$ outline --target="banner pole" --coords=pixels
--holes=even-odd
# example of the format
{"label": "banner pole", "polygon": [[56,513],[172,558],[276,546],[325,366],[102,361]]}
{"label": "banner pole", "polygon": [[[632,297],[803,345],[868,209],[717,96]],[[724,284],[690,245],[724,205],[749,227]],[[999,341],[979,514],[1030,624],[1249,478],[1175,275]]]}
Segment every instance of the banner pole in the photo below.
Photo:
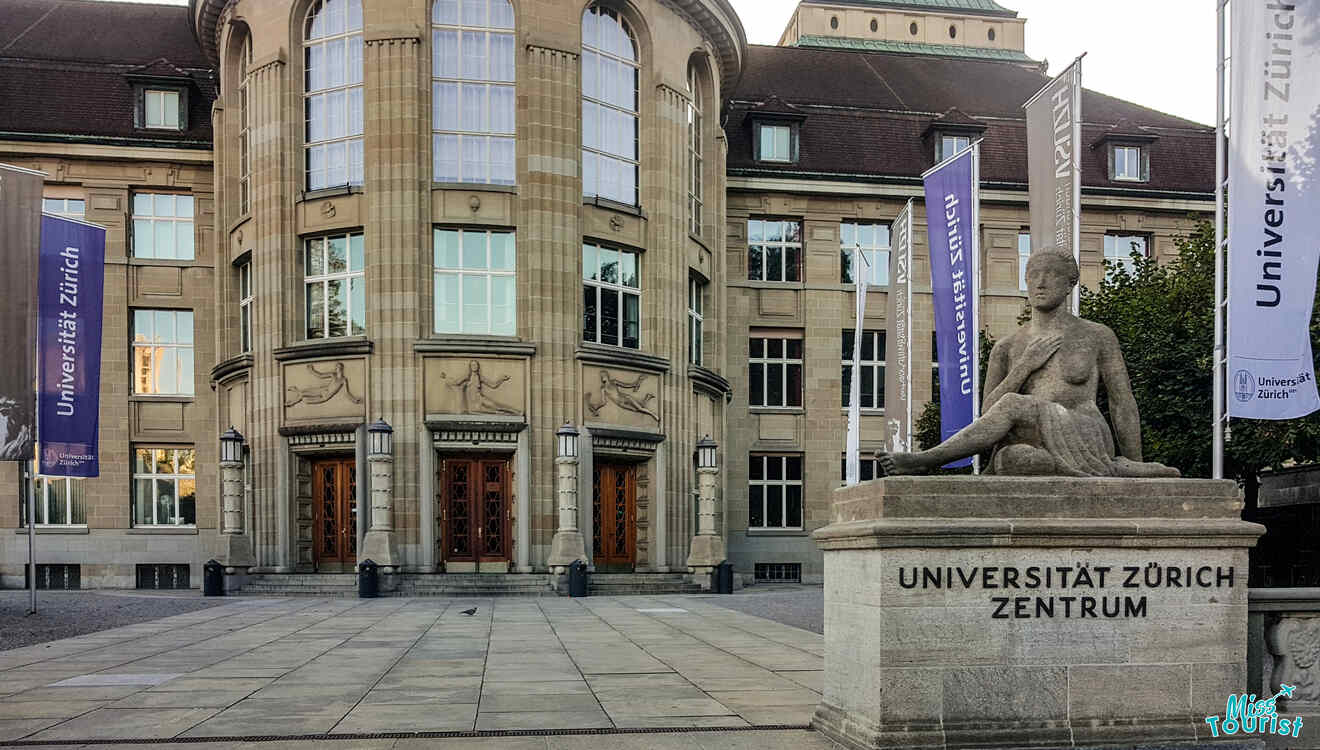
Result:
{"label": "banner pole", "polygon": [[[971,311],[973,320],[972,343],[972,420],[974,423],[980,417],[980,350],[979,346],[980,324],[980,278],[981,274],[980,259],[980,142],[979,138],[972,146],[972,168],[971,247],[972,270],[971,279]],[[981,474],[980,458],[979,454],[973,457],[973,475]]]}
{"label": "banner pole", "polygon": [[1225,348],[1225,304],[1224,285],[1225,281],[1224,234],[1225,202],[1225,123],[1226,101],[1225,36],[1226,28],[1225,7],[1228,0],[1215,0],[1217,13],[1216,165],[1215,208],[1215,275],[1213,375],[1213,404],[1212,479],[1224,479],[1225,371],[1227,363]]}
{"label": "banner pole", "polygon": [[28,569],[29,606],[27,614],[31,615],[36,613],[36,588],[37,574],[35,564],[35,500],[28,474],[27,462],[17,462],[20,487],[20,498],[27,508]]}
{"label": "banner pole", "polygon": [[907,204],[907,224],[903,251],[906,255],[908,279],[906,294],[905,360],[906,374],[905,381],[906,427],[907,445],[903,446],[903,451],[911,451],[913,447],[913,411],[912,396],[913,392],[912,375],[912,359],[913,349],[912,322],[914,317],[912,310],[912,299],[913,237],[915,221],[913,210],[914,202],[910,197]]}

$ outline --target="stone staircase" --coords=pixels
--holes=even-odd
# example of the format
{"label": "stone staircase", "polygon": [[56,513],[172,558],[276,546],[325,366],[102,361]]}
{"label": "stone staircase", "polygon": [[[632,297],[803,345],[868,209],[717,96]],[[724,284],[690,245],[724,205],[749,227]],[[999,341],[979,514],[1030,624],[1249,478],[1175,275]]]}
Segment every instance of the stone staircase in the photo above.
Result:
{"label": "stone staircase", "polygon": [[[491,573],[449,573],[445,574],[403,574],[395,591],[381,592],[381,596],[484,598],[511,596],[544,596],[567,595],[567,580],[556,582],[553,576],[545,574]],[[263,574],[252,577],[235,595],[251,595],[293,597],[351,598],[357,596],[357,578],[355,573],[300,573],[296,574]],[[700,585],[687,582],[685,575],[677,573],[596,573],[590,577],[590,594],[596,596],[648,595],[701,593]]]}

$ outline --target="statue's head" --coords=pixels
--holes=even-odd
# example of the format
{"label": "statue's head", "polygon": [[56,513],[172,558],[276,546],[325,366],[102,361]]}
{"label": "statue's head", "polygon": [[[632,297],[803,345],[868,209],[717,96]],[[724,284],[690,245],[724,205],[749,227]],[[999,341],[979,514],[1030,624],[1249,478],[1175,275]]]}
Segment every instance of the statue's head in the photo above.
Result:
{"label": "statue's head", "polygon": [[480,364],[474,360],[470,360],[469,366],[470,372],[475,373],[479,373],[480,369]]}
{"label": "statue's head", "polygon": [[1072,255],[1053,247],[1048,247],[1033,252],[1029,257],[1025,274],[1027,285],[1028,297],[1033,308],[1048,310],[1054,309],[1070,296],[1073,287],[1080,281],[1080,268]]}

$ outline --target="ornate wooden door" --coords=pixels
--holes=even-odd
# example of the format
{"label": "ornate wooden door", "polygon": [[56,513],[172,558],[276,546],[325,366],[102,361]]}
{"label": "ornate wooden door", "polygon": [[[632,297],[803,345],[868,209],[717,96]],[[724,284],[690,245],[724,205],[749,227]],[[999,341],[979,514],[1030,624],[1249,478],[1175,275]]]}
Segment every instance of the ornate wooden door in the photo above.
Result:
{"label": "ornate wooden door", "polygon": [[352,457],[314,460],[312,468],[313,504],[315,516],[314,531],[314,546],[316,562],[319,569],[342,567],[350,568],[356,564],[357,527],[356,464]]}
{"label": "ornate wooden door", "polygon": [[636,549],[636,465],[596,463],[593,468],[592,496],[593,518],[593,558],[597,568],[631,569],[635,565]]}
{"label": "ornate wooden door", "polygon": [[445,458],[442,463],[442,502],[445,560],[455,562],[508,562],[512,545],[510,540],[511,516],[510,512],[509,461],[503,458]]}

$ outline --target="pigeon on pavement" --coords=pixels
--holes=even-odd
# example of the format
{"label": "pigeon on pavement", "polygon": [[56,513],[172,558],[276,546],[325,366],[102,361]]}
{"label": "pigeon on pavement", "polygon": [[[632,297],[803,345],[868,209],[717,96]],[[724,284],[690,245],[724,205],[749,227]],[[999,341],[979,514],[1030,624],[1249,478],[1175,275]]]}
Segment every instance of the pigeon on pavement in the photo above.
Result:
{"label": "pigeon on pavement", "polygon": [[478,608],[474,607],[469,609],[461,611],[461,614],[468,616],[474,616]]}

